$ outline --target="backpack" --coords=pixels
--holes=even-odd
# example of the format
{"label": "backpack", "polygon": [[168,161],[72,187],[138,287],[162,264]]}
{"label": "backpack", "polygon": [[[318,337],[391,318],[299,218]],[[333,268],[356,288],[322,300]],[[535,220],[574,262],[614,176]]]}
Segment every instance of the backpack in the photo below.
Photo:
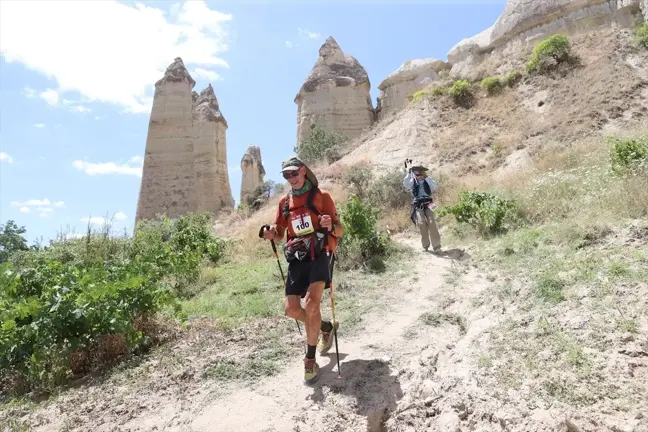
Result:
{"label": "backpack", "polygon": [[[307,235],[290,239],[284,244],[284,255],[288,263],[296,261],[304,261],[309,260],[313,261],[320,255],[328,241],[328,230],[322,229]],[[320,190],[314,186],[308,193],[305,207],[310,210],[318,216],[322,213],[314,206],[314,199],[316,195]],[[282,211],[282,216],[286,219],[290,216],[290,212],[301,207],[296,207],[290,208],[290,198],[292,190],[285,195],[285,202]]]}

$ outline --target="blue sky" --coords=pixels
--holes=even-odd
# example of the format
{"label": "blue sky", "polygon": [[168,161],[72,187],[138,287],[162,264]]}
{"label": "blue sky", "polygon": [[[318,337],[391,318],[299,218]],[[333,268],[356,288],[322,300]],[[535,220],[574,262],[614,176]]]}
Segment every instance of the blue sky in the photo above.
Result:
{"label": "blue sky", "polygon": [[194,89],[199,92],[211,82],[228,123],[227,144],[230,185],[237,204],[240,190],[240,160],[248,145],[260,145],[268,179],[279,181],[280,161],[292,153],[296,137],[296,104],[292,101],[317,58],[319,47],[329,35],[334,37],[345,52],[354,56],[366,68],[371,81],[374,106],[380,82],[408,59],[436,57],[445,60],[448,50],[463,38],[473,36],[493,24],[505,6],[506,0],[392,2],[283,2],[259,1],[247,3],[197,0],[141,2],[104,0],[63,2],[48,0],[41,4],[33,0],[1,2],[0,21],[0,224],[11,219],[26,227],[28,240],[55,238],[57,231],[84,231],[88,221],[100,225],[104,216],[114,217],[113,229],[132,231],[139,188],[153,85],[176,56],[182,57],[197,83]]}

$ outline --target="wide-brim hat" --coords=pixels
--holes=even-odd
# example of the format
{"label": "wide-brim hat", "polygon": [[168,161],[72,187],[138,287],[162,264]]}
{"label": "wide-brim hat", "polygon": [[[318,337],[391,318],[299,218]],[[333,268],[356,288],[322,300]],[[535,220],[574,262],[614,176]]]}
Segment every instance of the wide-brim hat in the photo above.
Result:
{"label": "wide-brim hat", "polygon": [[303,166],[306,172],[306,177],[311,183],[313,187],[318,187],[318,181],[315,175],[312,171],[300,158],[294,156],[287,159],[282,162],[282,171],[287,171],[296,170]]}
{"label": "wide-brim hat", "polygon": [[412,171],[429,171],[429,169],[422,164],[414,164],[411,168]]}

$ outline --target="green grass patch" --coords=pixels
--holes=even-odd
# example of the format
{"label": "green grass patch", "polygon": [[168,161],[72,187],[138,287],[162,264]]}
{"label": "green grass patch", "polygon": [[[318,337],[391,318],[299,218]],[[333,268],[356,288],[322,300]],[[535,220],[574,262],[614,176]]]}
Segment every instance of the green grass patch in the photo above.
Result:
{"label": "green grass patch", "polygon": [[[203,288],[201,295],[183,302],[183,311],[189,316],[206,316],[215,318],[228,327],[239,324],[252,318],[282,316],[283,308],[284,290],[276,259],[272,258],[243,264],[228,263],[209,270],[209,284]],[[285,275],[287,272],[287,267],[284,262],[282,267]]]}

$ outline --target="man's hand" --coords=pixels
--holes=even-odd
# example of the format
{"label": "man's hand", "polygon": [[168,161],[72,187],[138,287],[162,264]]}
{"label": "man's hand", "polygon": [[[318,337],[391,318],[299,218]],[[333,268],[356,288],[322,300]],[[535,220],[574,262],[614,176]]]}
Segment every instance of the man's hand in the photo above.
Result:
{"label": "man's hand", "polygon": [[332,228],[332,220],[330,216],[331,215],[322,215],[320,221],[320,225],[325,228],[326,228],[330,231]]}
{"label": "man's hand", "polygon": [[264,231],[264,238],[267,240],[271,240],[275,237],[277,232],[275,226],[270,226],[270,228],[265,230]]}

